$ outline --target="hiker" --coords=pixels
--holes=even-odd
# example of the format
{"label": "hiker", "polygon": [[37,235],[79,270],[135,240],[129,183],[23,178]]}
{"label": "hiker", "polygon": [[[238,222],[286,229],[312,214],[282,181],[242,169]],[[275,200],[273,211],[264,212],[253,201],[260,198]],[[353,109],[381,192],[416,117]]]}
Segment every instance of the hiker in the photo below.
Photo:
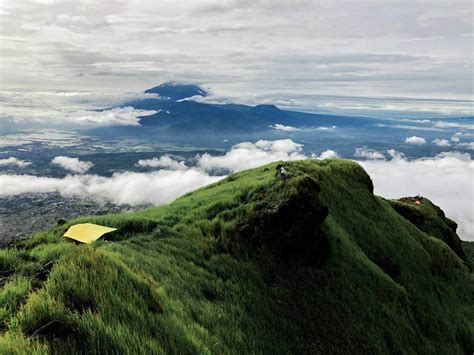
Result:
{"label": "hiker", "polygon": [[286,172],[287,172],[284,166],[282,166],[284,165],[280,166],[279,171],[279,175],[282,180],[286,180]]}

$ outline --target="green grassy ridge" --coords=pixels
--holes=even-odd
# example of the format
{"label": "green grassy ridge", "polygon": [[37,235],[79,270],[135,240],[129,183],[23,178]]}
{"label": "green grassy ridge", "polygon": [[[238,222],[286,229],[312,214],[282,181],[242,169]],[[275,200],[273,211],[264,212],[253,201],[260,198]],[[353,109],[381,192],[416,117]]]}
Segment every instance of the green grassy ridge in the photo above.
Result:
{"label": "green grassy ridge", "polygon": [[[467,261],[465,252],[462,247],[461,241],[456,233],[457,225],[455,222],[446,217],[443,211],[426,198],[420,197],[418,198],[402,198],[398,200],[390,200],[388,201],[396,211],[406,218],[420,229],[430,235],[440,239],[450,246],[453,251],[463,260]],[[416,205],[413,200],[418,200],[420,204]]]}
{"label": "green grassy ridge", "polygon": [[468,263],[470,263],[471,266],[474,265],[474,242],[472,241],[463,241],[462,244],[463,251],[465,252]]}
{"label": "green grassy ridge", "polygon": [[[38,234],[17,244],[14,248],[0,250],[0,266],[3,271],[0,294],[2,336],[0,340],[0,353],[99,352],[114,353],[333,353],[365,352],[448,353],[472,352],[474,348],[474,282],[466,264],[446,243],[435,227],[429,230],[413,223],[393,207],[394,202],[374,196],[371,179],[357,163],[340,160],[287,162],[291,178],[284,182],[276,178],[276,163],[235,174],[217,183],[181,197],[173,203],[132,213],[81,218]],[[69,225],[86,221],[117,227],[119,232],[91,245],[76,245],[60,236]],[[419,208],[421,213],[433,219],[432,209]]]}

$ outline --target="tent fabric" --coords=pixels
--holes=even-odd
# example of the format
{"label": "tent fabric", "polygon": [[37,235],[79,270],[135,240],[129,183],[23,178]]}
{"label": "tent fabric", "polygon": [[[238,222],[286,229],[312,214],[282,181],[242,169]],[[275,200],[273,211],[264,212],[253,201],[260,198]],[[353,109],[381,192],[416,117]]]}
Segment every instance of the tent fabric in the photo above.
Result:
{"label": "tent fabric", "polygon": [[112,228],[90,223],[85,223],[83,224],[77,224],[72,226],[65,232],[63,236],[80,242],[89,244],[96,240],[105,234],[117,230],[116,228]]}

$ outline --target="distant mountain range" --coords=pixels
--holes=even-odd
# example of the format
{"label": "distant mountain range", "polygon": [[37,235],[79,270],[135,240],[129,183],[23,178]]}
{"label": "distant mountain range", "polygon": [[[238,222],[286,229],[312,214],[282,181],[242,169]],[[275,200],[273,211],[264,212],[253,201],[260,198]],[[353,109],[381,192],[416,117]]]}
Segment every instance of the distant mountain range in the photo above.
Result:
{"label": "distant mountain range", "polygon": [[[271,126],[276,124],[298,128],[328,126],[361,126],[374,123],[373,119],[362,117],[338,116],[323,114],[313,114],[283,110],[273,105],[263,105],[251,106],[236,104],[212,104],[193,101],[193,97],[208,97],[208,92],[199,86],[190,84],[164,83],[158,86],[145,90],[145,93],[160,95],[157,97],[131,101],[121,106],[128,106],[138,109],[159,111],[152,115],[139,117],[140,126],[155,130],[176,134],[187,134],[191,132],[204,132],[245,133],[269,130]],[[139,132],[140,128],[131,131],[127,126],[127,132]]]}

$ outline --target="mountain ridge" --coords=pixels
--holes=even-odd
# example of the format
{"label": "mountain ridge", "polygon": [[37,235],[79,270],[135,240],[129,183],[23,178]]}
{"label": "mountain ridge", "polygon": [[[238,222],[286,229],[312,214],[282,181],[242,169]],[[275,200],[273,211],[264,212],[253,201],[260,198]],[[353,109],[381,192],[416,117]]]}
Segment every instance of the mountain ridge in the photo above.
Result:
{"label": "mountain ridge", "polygon": [[[127,102],[122,105],[144,110],[154,110],[159,112],[151,115],[138,117],[140,126],[136,129],[127,128],[115,130],[124,134],[141,134],[140,125],[149,130],[174,134],[174,135],[187,134],[191,131],[204,133],[208,132],[225,134],[269,131],[271,125],[278,124],[299,127],[306,127],[328,125],[362,125],[374,124],[374,120],[361,117],[340,116],[323,114],[312,114],[293,111],[283,110],[272,104],[261,104],[254,106],[249,106],[241,104],[216,104],[191,100],[195,97],[205,97],[210,94],[199,86],[192,84],[169,83],[168,82],[143,91],[149,94],[156,94],[160,96]],[[98,128],[93,131],[104,133],[107,129]]]}
{"label": "mountain ridge", "polygon": [[[474,285],[467,261],[455,253],[442,233],[436,233],[438,224],[453,230],[454,225],[437,213],[435,206],[425,198],[419,206],[410,200],[390,201],[374,196],[372,180],[357,163],[338,159],[326,159],[274,163],[234,174],[217,183],[185,195],[168,205],[126,214],[84,217],[36,235],[0,252],[3,274],[6,279],[1,291],[3,332],[0,347],[4,351],[19,349],[31,353],[55,352],[228,353],[343,353],[364,352],[469,353],[474,349],[472,300],[474,295]],[[115,235],[90,245],[76,245],[60,237],[70,224],[90,222],[119,228]],[[400,203],[414,209],[427,219],[430,229],[412,223],[408,215],[397,212],[392,203]],[[279,180],[275,170],[280,163],[287,167],[289,180]]]}

